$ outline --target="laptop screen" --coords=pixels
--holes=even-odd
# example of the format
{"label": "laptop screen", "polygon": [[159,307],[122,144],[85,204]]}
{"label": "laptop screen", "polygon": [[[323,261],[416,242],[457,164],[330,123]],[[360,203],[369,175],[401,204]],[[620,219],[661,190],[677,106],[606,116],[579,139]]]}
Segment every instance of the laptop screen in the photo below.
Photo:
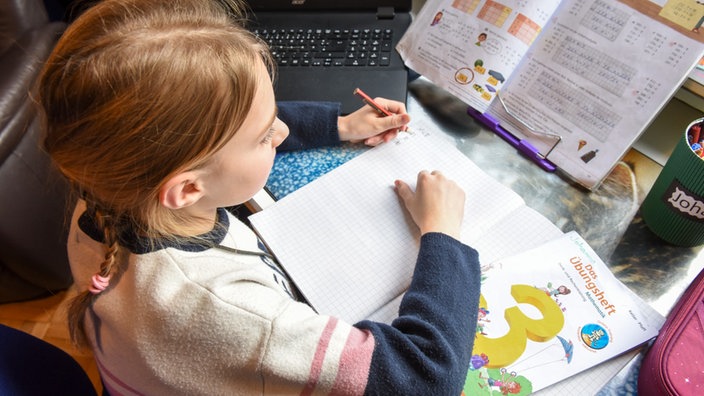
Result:
{"label": "laptop screen", "polygon": [[247,0],[249,7],[254,11],[336,11],[375,11],[380,7],[392,7],[399,12],[406,12],[411,10],[412,4],[412,0]]}

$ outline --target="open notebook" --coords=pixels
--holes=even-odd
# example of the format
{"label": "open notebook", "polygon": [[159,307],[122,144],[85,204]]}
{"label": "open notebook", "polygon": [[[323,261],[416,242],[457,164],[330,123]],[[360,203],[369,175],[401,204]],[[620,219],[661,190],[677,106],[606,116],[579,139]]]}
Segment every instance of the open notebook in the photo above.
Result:
{"label": "open notebook", "polygon": [[[412,133],[403,133],[394,141],[367,151],[250,217],[252,225],[314,308],[320,313],[333,315],[351,323],[366,319],[389,323],[396,317],[400,301],[411,280],[419,245],[415,228],[405,214],[393,188],[393,181],[398,178],[413,184],[420,169],[438,169],[460,184],[466,194],[465,222],[462,231],[462,240],[478,250],[487,277],[504,278],[499,272],[491,272],[491,264],[565,238],[561,230],[536,211],[526,205],[521,197],[486,174],[447,140],[422,125],[412,125]],[[619,301],[626,316],[618,320],[631,320],[627,310],[635,306],[634,311],[646,330],[640,333],[637,326],[631,326],[637,336],[624,335],[620,328],[616,333],[625,344],[616,346],[617,353],[604,355],[603,362],[644,342],[655,334],[663,319],[617,281],[601,263],[600,270],[605,280],[609,274],[609,295]],[[574,375],[577,363],[562,372],[573,376],[557,386],[546,387],[545,392],[559,394],[566,389],[581,389],[593,394],[625,365],[631,357],[627,355],[603,364],[598,369]],[[575,299],[581,294],[575,285],[571,313],[592,308],[593,304]],[[577,344],[577,336],[566,323],[560,334]],[[493,322],[501,323],[502,308],[491,305],[488,310],[495,309]],[[533,380],[535,391],[545,386],[545,381]],[[560,270],[557,277],[548,276],[555,282],[565,283]],[[483,287],[483,295],[497,302]],[[467,380],[482,377],[470,372]],[[553,345],[539,344],[535,348]]]}
{"label": "open notebook", "polygon": [[[485,173],[449,142],[414,124],[413,135],[403,132],[395,141],[369,150],[278,201],[268,208],[250,217],[251,223],[314,307],[321,313],[332,313],[351,323],[371,317],[388,323],[392,318],[401,295],[409,284],[418,250],[418,235],[413,235],[393,187],[394,179],[401,179],[413,185],[420,169],[437,169],[459,183],[466,193],[465,213],[472,220],[464,222],[463,234],[465,242],[479,251],[483,261],[490,262],[501,257],[533,247],[562,235],[561,230],[532,208],[528,207],[520,196]],[[365,285],[365,293],[361,295],[350,285]]]}
{"label": "open notebook", "polygon": [[349,113],[361,107],[361,102],[352,93],[355,87],[360,87],[373,97],[381,96],[406,103],[408,72],[395,48],[411,21],[411,0],[294,0],[249,0],[248,4],[254,14],[249,28],[267,41],[278,63],[277,80],[275,85],[277,100],[305,100],[342,102],[342,113]]}

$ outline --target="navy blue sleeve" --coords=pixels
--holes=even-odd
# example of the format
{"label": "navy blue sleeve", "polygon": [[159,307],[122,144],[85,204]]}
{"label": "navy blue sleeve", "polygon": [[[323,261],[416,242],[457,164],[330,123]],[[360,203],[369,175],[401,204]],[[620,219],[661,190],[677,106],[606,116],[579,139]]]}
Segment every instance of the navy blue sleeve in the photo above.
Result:
{"label": "navy blue sleeve", "polygon": [[337,124],[340,113],[340,104],[332,102],[301,102],[290,101],[286,102],[278,102],[278,117],[289,126],[290,135],[277,149],[281,151],[299,150],[340,144]]}
{"label": "navy blue sleeve", "polygon": [[392,389],[394,394],[460,395],[467,375],[475,335],[480,291],[480,270],[478,254],[475,250],[446,235],[438,233],[430,233],[423,236],[412,282],[401,303],[398,318],[389,325],[368,321],[359,322],[355,327],[371,330],[376,340],[365,394],[388,394]]}

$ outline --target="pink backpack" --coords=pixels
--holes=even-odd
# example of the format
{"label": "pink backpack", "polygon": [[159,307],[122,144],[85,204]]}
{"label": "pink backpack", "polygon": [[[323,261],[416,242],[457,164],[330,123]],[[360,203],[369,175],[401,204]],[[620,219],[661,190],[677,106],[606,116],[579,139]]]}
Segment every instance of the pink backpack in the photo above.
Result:
{"label": "pink backpack", "polygon": [[638,380],[638,396],[661,395],[704,395],[704,271],[703,269],[680,298],[670,313],[658,336],[645,356],[640,369]]}

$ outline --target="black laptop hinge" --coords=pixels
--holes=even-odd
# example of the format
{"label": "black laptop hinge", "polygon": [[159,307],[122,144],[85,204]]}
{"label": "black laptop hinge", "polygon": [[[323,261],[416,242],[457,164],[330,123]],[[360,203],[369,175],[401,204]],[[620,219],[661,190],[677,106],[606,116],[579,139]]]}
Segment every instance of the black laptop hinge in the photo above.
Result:
{"label": "black laptop hinge", "polygon": [[395,16],[395,12],[394,7],[386,6],[379,6],[377,10],[377,18],[380,19],[393,19]]}

